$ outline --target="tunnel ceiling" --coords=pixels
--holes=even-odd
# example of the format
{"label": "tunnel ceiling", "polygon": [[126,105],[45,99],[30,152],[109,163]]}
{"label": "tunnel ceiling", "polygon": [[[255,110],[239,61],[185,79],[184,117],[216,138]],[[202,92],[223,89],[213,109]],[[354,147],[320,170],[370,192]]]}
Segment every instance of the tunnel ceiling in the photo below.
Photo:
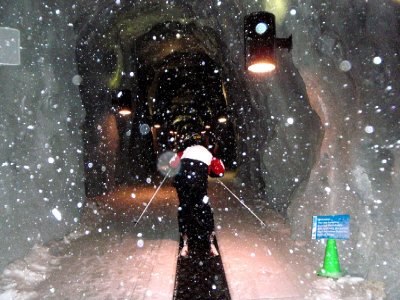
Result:
{"label": "tunnel ceiling", "polygon": [[154,72],[153,93],[149,93],[149,98],[154,99],[148,103],[155,122],[162,123],[171,130],[177,131],[188,122],[202,130],[205,125],[212,125],[220,115],[224,114],[225,102],[222,91],[221,69],[218,65],[208,54],[207,48],[196,38],[197,27],[193,22],[187,25],[170,21],[162,23],[158,23],[147,33],[135,40],[133,48],[140,64],[152,68]]}
{"label": "tunnel ceiling", "polygon": [[156,81],[157,89],[154,98],[153,112],[156,117],[165,122],[175,131],[179,131],[180,126],[187,121],[195,123],[203,129],[205,125],[211,126],[216,122],[217,118],[225,113],[226,106],[221,84],[220,71],[218,67],[208,56],[203,53],[195,53],[185,52],[183,53],[175,53],[167,57],[163,66],[158,74]]}
{"label": "tunnel ceiling", "polygon": [[211,125],[216,122],[218,117],[226,114],[226,108],[228,100],[224,98],[221,74],[222,57],[220,57],[221,44],[215,31],[210,28],[200,25],[190,17],[190,11],[186,8],[178,7],[168,9],[167,13],[158,5],[150,5],[140,12],[134,7],[129,10],[114,11],[110,7],[98,13],[97,20],[93,16],[91,26],[86,26],[87,30],[91,27],[97,28],[86,33],[81,29],[81,39],[78,43],[77,50],[78,65],[81,75],[89,81],[96,81],[96,84],[88,83],[89,86],[106,86],[111,90],[127,89],[138,90],[137,85],[145,85],[139,88],[146,90],[146,98],[151,116],[157,123],[164,122],[169,129],[176,131],[186,123],[194,123],[198,126]]}

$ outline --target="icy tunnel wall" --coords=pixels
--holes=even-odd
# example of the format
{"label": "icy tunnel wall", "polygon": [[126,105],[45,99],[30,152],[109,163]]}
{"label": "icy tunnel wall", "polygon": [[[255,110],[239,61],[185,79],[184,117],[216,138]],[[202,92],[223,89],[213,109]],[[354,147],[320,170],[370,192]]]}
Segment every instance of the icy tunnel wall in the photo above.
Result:
{"label": "icy tunnel wall", "polygon": [[21,41],[21,64],[17,66],[0,66],[1,89],[0,136],[0,269],[12,260],[23,255],[36,243],[40,243],[61,237],[74,228],[79,218],[79,203],[84,201],[82,150],[82,140],[80,134],[80,126],[84,113],[82,108],[77,86],[73,84],[72,80],[76,74],[74,63],[74,50],[75,46],[73,30],[68,23],[66,10],[71,5],[52,4],[46,5],[39,1],[2,1],[0,5],[0,26],[20,29]]}
{"label": "icy tunnel wall", "polygon": [[[399,282],[397,272],[400,263],[393,251],[399,248],[399,204],[398,197],[400,185],[398,172],[400,155],[399,66],[399,3],[395,1],[337,1],[333,2],[303,1],[295,5],[297,22],[290,16],[284,27],[294,34],[293,60],[305,83],[311,105],[318,113],[324,129],[324,134],[317,162],[312,168],[309,180],[303,182],[291,198],[288,214],[292,227],[294,238],[310,240],[311,216],[316,215],[349,213],[351,217],[351,240],[339,244],[343,266],[349,274],[365,276],[372,280],[385,280],[388,299],[399,299]],[[317,253],[324,248],[320,243]]]}

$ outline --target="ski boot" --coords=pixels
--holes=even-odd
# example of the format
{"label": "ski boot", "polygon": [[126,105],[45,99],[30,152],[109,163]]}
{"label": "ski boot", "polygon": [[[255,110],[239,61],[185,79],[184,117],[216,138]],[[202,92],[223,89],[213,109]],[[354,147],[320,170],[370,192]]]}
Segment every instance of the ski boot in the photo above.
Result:
{"label": "ski boot", "polygon": [[214,244],[214,240],[215,232],[212,232],[211,236],[210,234],[210,256],[213,257],[219,256],[219,253],[215,245]]}
{"label": "ski boot", "polygon": [[184,234],[182,238],[183,238],[183,246],[180,252],[180,256],[183,257],[188,257],[189,253],[188,242],[188,238],[186,234]]}

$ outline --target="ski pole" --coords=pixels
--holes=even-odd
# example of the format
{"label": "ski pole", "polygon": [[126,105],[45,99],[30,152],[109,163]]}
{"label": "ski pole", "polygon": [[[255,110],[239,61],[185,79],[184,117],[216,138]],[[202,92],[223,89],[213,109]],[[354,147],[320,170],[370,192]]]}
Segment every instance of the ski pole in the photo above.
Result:
{"label": "ski pole", "polygon": [[234,194],[223,182],[218,179],[216,180],[228,191],[245,207],[250,213],[254,216],[265,226],[267,225],[251,210],[243,201],[239,199],[239,197]]}
{"label": "ski pole", "polygon": [[137,221],[135,221],[135,223],[134,228],[137,225],[151,203],[154,198],[165,181],[171,171],[171,169],[169,169],[164,178],[152,196],[149,202],[146,206],[142,213],[139,217]]}

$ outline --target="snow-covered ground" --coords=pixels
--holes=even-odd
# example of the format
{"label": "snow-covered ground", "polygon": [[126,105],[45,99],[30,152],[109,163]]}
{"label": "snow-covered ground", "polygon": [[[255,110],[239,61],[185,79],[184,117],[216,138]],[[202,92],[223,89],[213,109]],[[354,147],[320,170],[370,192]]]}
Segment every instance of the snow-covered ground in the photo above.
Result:
{"label": "snow-covered ground", "polygon": [[[176,218],[177,198],[174,190],[167,181],[164,187],[160,189],[143,218],[135,228],[134,221],[140,214],[156,189],[156,186],[139,189],[124,187],[112,194],[94,199],[96,203],[90,201],[85,209],[79,229],[61,240],[42,245],[36,245],[27,256],[10,264],[4,271],[0,279],[0,300],[11,299],[16,300],[39,299],[172,299],[178,250],[178,232]],[[268,226],[262,227],[257,219],[252,215],[221,185],[212,180],[209,190],[210,201],[213,207],[219,245],[232,300],[261,299],[384,299],[384,283],[367,281],[362,278],[346,276],[336,280],[317,276],[316,271],[322,265],[324,253],[320,253],[320,257],[315,260],[315,241],[299,242],[291,240],[289,227],[281,216],[265,208],[256,201],[251,202],[248,191],[246,202]],[[240,195],[239,190],[234,188],[231,182],[226,182],[235,194]]]}

